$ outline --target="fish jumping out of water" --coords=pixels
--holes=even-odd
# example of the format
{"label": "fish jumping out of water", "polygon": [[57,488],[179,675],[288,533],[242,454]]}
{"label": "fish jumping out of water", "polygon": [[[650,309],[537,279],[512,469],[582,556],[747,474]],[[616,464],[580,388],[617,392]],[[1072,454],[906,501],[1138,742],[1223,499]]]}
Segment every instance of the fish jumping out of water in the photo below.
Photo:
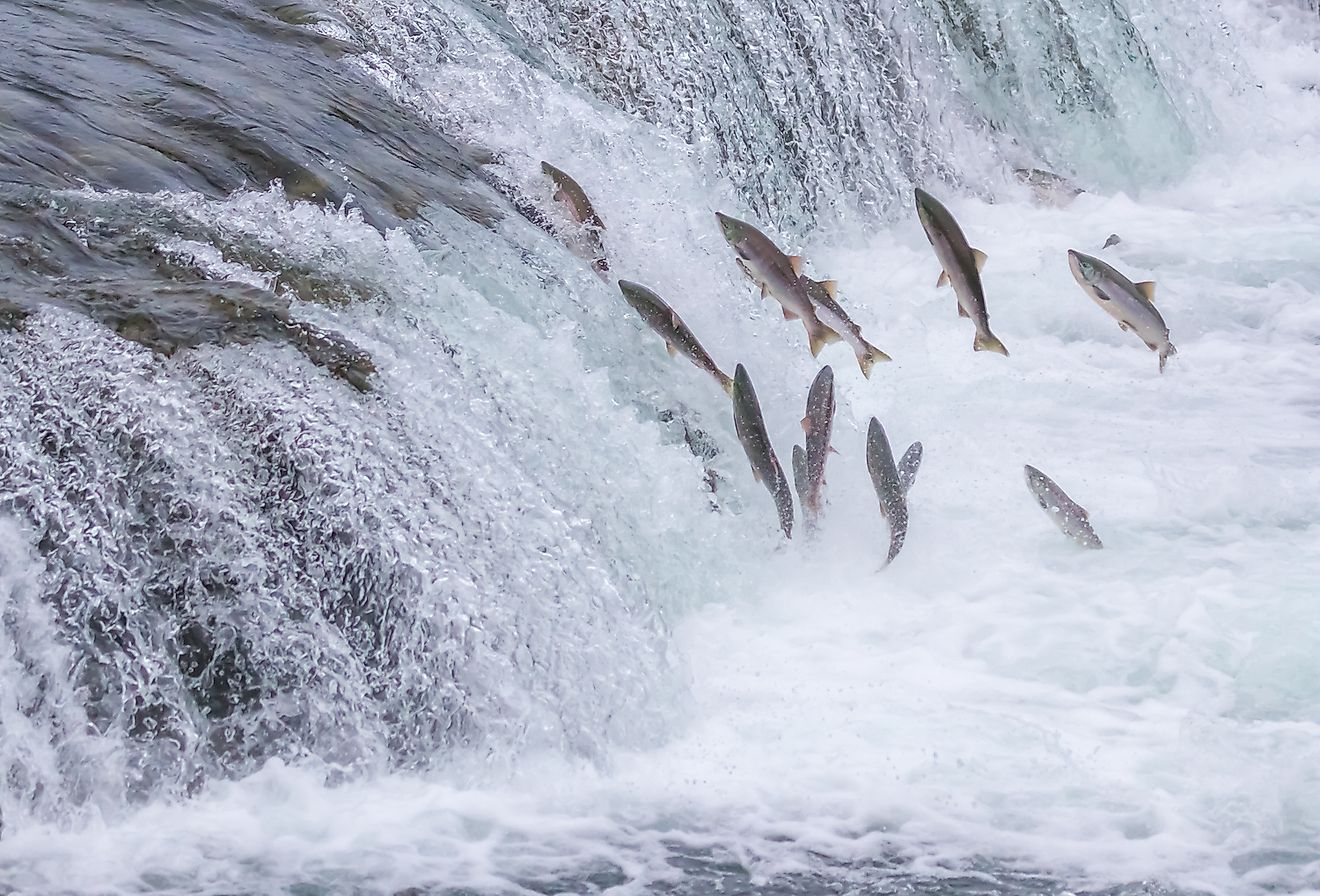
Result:
{"label": "fish jumping out of water", "polygon": [[579,229],[576,240],[569,239],[571,248],[592,266],[595,271],[603,277],[610,271],[603,243],[604,224],[581,186],[569,175],[548,162],[541,161],[541,171],[550,178],[555,187],[554,198],[561,202]]}
{"label": "fish jumping out of water", "polygon": [[1070,269],[1084,292],[1117,321],[1121,329],[1135,333],[1150,350],[1158,353],[1160,373],[1164,371],[1168,357],[1178,353],[1170,341],[1168,327],[1153,303],[1155,284],[1150,281],[1135,283],[1102,260],[1070,249],[1068,255]]}
{"label": "fish jumping out of water", "polygon": [[805,523],[809,530],[816,527],[822,510],[823,488],[825,484],[825,465],[830,449],[830,442],[835,406],[834,382],[832,368],[826,365],[819,371],[809,390],[805,414],[801,422],[805,437],[805,448],[795,445],[793,451],[794,480]]}
{"label": "fish jumping out of water", "polygon": [[841,339],[840,335],[821,322],[816,313],[814,305],[800,281],[801,258],[786,256],[773,242],[754,226],[717,212],[716,216],[719,222],[724,236],[737,255],[740,267],[761,288],[763,297],[769,293],[781,304],[786,319],[801,319],[807,331],[812,355],[817,356],[824,345]]}
{"label": "fish jumping out of water", "polygon": [[886,561],[886,565],[892,562],[903,547],[908,526],[908,507],[903,479],[895,462],[888,438],[883,427],[874,416],[870,422],[867,439],[867,465],[880,505],[881,512],[890,527],[890,544]]}
{"label": "fish jumping out of water", "polygon": [[733,406],[735,430],[751,464],[754,477],[767,488],[775,502],[780,524],[786,537],[791,538],[794,519],[794,513],[791,490],[770,442],[758,400],[750,379],[743,365],[738,364],[735,371],[733,393]]}
{"label": "fish jumping out of water", "polygon": [[733,395],[733,381],[718,366],[680,317],[655,292],[635,282],[620,280],[618,285],[628,304],[637,311],[654,332],[663,338],[670,356],[681,354],[699,368],[710,374],[728,394]]}
{"label": "fish jumping out of water", "polygon": [[837,284],[834,280],[815,281],[803,275],[800,280],[808,296],[815,304],[818,318],[852,347],[864,377],[869,378],[873,365],[879,361],[892,361],[891,357],[865,340],[858,325],[852,321],[837,300]]}
{"label": "fish jumping out of water", "polygon": [[1063,533],[1082,546],[1095,549],[1103,548],[1102,542],[1092,528],[1087,511],[1070,498],[1053,480],[1031,465],[1024,465],[1027,484],[1037,502]]}
{"label": "fish jumping out of water", "polygon": [[986,259],[985,254],[970,247],[960,227],[946,208],[929,194],[919,188],[915,192],[916,209],[923,228],[943,268],[936,286],[951,285],[956,296],[959,316],[971,318],[976,328],[973,347],[977,351],[993,351],[1007,356],[1008,352],[1003,344],[990,330],[980,270]]}

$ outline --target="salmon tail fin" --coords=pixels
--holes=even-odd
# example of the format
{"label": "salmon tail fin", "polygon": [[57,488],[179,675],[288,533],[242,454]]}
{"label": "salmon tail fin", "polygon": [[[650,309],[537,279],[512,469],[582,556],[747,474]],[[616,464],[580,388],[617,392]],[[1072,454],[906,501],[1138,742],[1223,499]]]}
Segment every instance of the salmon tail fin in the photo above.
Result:
{"label": "salmon tail fin", "polygon": [[1169,357],[1177,354],[1177,348],[1171,343],[1167,343],[1167,348],[1159,353],[1159,369],[1160,373],[1164,372],[1167,361]]}
{"label": "salmon tail fin", "polygon": [[882,351],[868,343],[864,343],[865,347],[864,353],[857,356],[858,363],[862,373],[865,378],[869,379],[874,364],[881,361],[892,361],[892,358]]}
{"label": "salmon tail fin", "polygon": [[1010,353],[999,339],[991,334],[982,334],[978,333],[974,339],[973,351],[989,351],[998,353],[1007,357]]}
{"label": "salmon tail fin", "polygon": [[906,532],[904,531],[891,532],[891,539],[888,553],[883,565],[885,567],[889,566],[898,555],[904,545]]}

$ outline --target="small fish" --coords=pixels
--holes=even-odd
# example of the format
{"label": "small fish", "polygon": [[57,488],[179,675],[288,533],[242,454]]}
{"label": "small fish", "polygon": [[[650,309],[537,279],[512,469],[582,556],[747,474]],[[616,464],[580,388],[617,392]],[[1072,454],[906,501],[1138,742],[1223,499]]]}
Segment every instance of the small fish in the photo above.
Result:
{"label": "small fish", "polygon": [[951,284],[956,296],[959,316],[971,318],[976,328],[973,346],[975,351],[993,351],[1007,356],[1008,352],[1003,344],[990,330],[984,293],[979,272],[986,259],[985,254],[970,247],[957,222],[944,206],[919,187],[915,192],[916,206],[920,222],[943,268],[936,286]]}
{"label": "small fish", "polygon": [[837,285],[835,280],[815,281],[803,275],[800,279],[808,295],[815,304],[819,319],[832,330],[838,333],[853,349],[864,377],[869,378],[872,367],[878,361],[892,361],[891,357],[865,340],[860,329],[849,317],[837,300]]}
{"label": "small fish", "polygon": [[794,512],[791,490],[770,442],[756,394],[745,368],[740,363],[735,370],[733,393],[733,406],[735,430],[751,464],[754,477],[767,488],[775,502],[780,524],[786,537],[791,538],[794,519]]}
{"label": "small fish", "polygon": [[806,444],[805,448],[794,445],[793,456],[794,480],[805,523],[808,529],[815,529],[821,513],[826,460],[831,449],[830,442],[835,406],[835,398],[832,368],[826,365],[816,376],[810,388],[806,406],[806,413],[801,422]]}
{"label": "small fish", "polygon": [[824,345],[840,340],[841,336],[821,322],[816,313],[815,307],[799,279],[801,271],[801,258],[787,256],[767,237],[754,226],[717,212],[716,216],[724,236],[737,255],[739,265],[746,275],[761,287],[763,297],[769,293],[781,304],[785,319],[801,319],[807,331],[812,355],[817,356]]}
{"label": "small fish", "polygon": [[1028,487],[1039,505],[1065,535],[1084,547],[1099,549],[1104,546],[1092,528],[1087,511],[1075,502],[1051,479],[1033,466],[1025,464],[1024,468]]}
{"label": "small fish", "polygon": [[635,282],[620,280],[618,285],[628,304],[636,310],[650,327],[654,331],[663,338],[670,356],[681,354],[699,368],[710,374],[728,394],[733,395],[733,380],[721,371],[713,359],[678,315],[653,291]]}
{"label": "small fish", "polygon": [[1115,233],[1111,233],[1102,247],[1102,250],[1118,244],[1122,242],[1121,237]]}
{"label": "small fish", "polygon": [[609,273],[609,266],[604,247],[602,235],[605,229],[605,225],[582,188],[572,177],[546,161],[541,161],[541,171],[550,178],[556,189],[553,197],[562,203],[575,223],[579,226],[578,241],[570,241],[570,247],[593,267],[602,276]]}
{"label": "small fish", "polygon": [[1020,182],[1030,187],[1034,198],[1039,203],[1059,207],[1071,203],[1074,198],[1084,191],[1067,178],[1046,170],[1034,168],[1014,168],[1013,173]]}
{"label": "small fish", "polygon": [[903,479],[895,462],[887,435],[879,421],[873,417],[870,422],[867,440],[867,463],[871,478],[879,500],[881,512],[890,526],[890,543],[886,564],[891,563],[901,550],[905,540],[908,524],[908,509]]}
{"label": "small fish", "polygon": [[1170,341],[1168,327],[1153,303],[1155,284],[1150,281],[1135,283],[1102,260],[1070,249],[1068,255],[1070,269],[1084,292],[1117,321],[1122,330],[1135,333],[1151,351],[1158,352],[1160,373],[1164,371],[1168,357],[1178,352]]}

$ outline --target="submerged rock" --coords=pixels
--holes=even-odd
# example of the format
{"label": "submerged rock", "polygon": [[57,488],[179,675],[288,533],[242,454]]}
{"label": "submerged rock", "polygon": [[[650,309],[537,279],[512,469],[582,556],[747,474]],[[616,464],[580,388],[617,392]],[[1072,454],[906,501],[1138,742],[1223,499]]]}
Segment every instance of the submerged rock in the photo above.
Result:
{"label": "submerged rock", "polygon": [[[291,344],[313,362],[362,391],[368,391],[375,366],[367,353],[344,337],[295,319],[287,294],[311,303],[341,306],[369,298],[369,289],[362,283],[299,262],[256,240],[234,240],[215,228],[201,227],[148,205],[106,202],[90,197],[32,189],[0,190],[0,273],[11,293],[0,301],[0,329],[19,329],[28,315],[49,304],[79,312],[113,329],[120,336],[168,357],[183,348],[271,341]],[[162,250],[161,243],[172,233],[214,247],[226,261],[269,277],[278,292],[241,282],[208,279],[207,272]]]}
{"label": "submerged rock", "polygon": [[0,296],[0,331],[7,331],[22,330],[29,312],[16,304]]}
{"label": "submerged rock", "polygon": [[342,336],[292,318],[286,301],[266,290],[235,282],[207,282],[192,284],[102,281],[75,285],[62,296],[64,303],[113,328],[120,336],[168,357],[181,349],[203,345],[247,344],[260,341],[282,342],[294,346],[313,362],[362,391],[371,391],[369,376],[377,370],[368,354]]}

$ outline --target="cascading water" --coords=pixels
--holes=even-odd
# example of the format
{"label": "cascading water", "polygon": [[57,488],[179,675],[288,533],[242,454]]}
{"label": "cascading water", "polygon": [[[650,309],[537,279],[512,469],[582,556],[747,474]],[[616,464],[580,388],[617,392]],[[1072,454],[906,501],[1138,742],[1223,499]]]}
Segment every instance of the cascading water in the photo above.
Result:
{"label": "cascading water", "polygon": [[[1320,21],[1298,7],[1100,0],[616,0],[596,5],[554,0],[337,0],[320,5],[249,0],[42,2],[0,10],[0,892],[1063,892],[1070,888],[1248,893],[1320,887],[1319,640],[1309,607],[1319,573],[1314,341],[1320,330],[1320,184],[1309,161],[1320,136]],[[894,361],[863,381],[843,349],[827,350],[841,385],[827,520],[819,539],[780,546],[768,498],[749,476],[723,394],[703,373],[668,357],[614,289],[514,207],[556,218],[541,158],[581,179],[604,219],[612,274],[648,284],[671,302],[725,368],[747,364],[784,463],[815,363],[800,331],[761,305],[720,240],[713,210],[747,216],[842,284],[842,302]],[[1110,230],[1122,234],[1117,265],[1154,274],[1179,353],[1166,376],[1076,290],[1059,258],[1070,244],[1094,252]],[[990,309],[1012,358],[975,356],[909,208],[911,186],[938,190],[989,256]],[[858,446],[873,413],[896,439],[925,441],[908,545],[893,567],[876,573],[885,537]],[[1075,484],[1108,548],[1081,559],[1049,530],[1019,481],[1026,461]],[[1064,209],[1034,207],[1008,171],[1017,166],[1063,170],[1088,190]]]}

